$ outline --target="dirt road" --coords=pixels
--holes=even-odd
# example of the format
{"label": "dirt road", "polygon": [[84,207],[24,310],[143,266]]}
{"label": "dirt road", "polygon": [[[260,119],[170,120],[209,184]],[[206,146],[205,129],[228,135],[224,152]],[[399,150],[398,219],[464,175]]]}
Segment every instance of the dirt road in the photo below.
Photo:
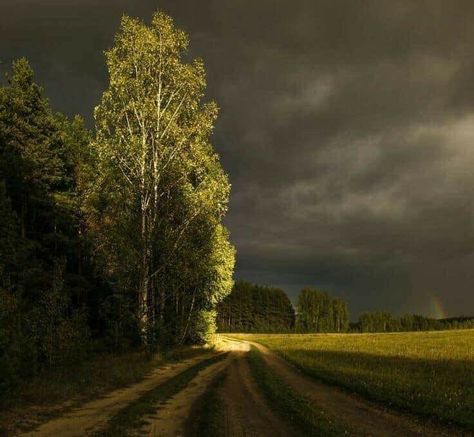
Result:
{"label": "dirt road", "polygon": [[91,434],[94,430],[98,429],[106,423],[109,418],[133,401],[137,399],[149,390],[181,372],[185,369],[210,356],[211,354],[207,353],[178,363],[163,366],[157,369],[139,383],[126,388],[114,391],[103,397],[86,403],[79,407],[62,416],[45,423],[33,431],[25,434],[27,436],[34,436],[38,437],[55,436],[77,437]]}
{"label": "dirt road", "polygon": [[[219,395],[222,400],[217,413],[222,424],[218,435],[235,436],[300,436],[304,434],[288,425],[287,421],[272,408],[254,380],[247,359],[251,344],[222,337],[221,350],[228,352],[225,359],[213,363],[199,371],[189,384],[162,403],[152,407],[153,414],[143,415],[140,428],[127,430],[127,435],[172,436],[189,435],[189,423],[196,406],[202,401],[217,375],[225,376],[219,390]],[[351,435],[388,436],[440,436],[453,434],[417,421],[413,418],[389,411],[371,403],[305,376],[278,356],[259,344],[254,344],[261,354],[267,367],[296,393],[306,398],[313,406],[339,418]],[[140,383],[128,388],[112,392],[108,396],[90,402],[63,416],[46,423],[27,435],[42,436],[80,436],[96,434],[107,425],[109,419],[148,392],[171,380],[187,369],[209,358],[210,353],[158,369]]]}
{"label": "dirt road", "polygon": [[235,359],[230,366],[227,377],[221,391],[224,402],[223,414],[225,419],[226,435],[231,436],[257,436],[268,435],[274,437],[281,437],[293,435],[297,435],[297,432],[289,427],[272,409],[262,396],[251,374],[248,362],[244,357],[239,357],[239,359]]}

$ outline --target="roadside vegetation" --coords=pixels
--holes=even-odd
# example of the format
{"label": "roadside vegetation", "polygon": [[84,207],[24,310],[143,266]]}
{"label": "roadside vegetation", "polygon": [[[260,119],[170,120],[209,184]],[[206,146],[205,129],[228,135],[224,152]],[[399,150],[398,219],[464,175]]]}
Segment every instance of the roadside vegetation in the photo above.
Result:
{"label": "roadside vegetation", "polygon": [[259,342],[280,354],[307,374],[329,383],[334,384],[388,406],[442,422],[474,430],[474,330],[451,331],[378,334],[275,334],[263,335],[253,334],[233,335],[234,337]]}

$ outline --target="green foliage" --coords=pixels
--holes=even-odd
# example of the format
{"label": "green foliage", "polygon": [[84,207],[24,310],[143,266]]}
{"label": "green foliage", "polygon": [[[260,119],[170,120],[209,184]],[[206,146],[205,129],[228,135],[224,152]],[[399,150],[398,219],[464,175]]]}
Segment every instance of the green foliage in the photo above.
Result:
{"label": "green foliage", "polygon": [[297,330],[301,332],[344,332],[348,330],[349,324],[349,315],[347,305],[344,301],[338,298],[332,298],[328,293],[309,288],[305,288],[301,292],[298,298],[297,311]]}
{"label": "green foliage", "polygon": [[5,181],[0,181],[0,267],[0,287],[9,287],[12,279],[11,275],[14,274],[16,267],[20,261],[19,257],[21,249],[21,243],[18,237],[18,223],[16,215],[12,209],[10,200],[6,194]]}
{"label": "green foliage", "polygon": [[22,378],[37,376],[88,357],[91,352],[124,352],[145,342],[146,345],[206,342],[215,330],[215,307],[231,290],[235,252],[222,221],[227,208],[230,185],[210,142],[217,106],[213,103],[203,103],[205,75],[201,60],[188,63],[182,60],[188,43],[186,34],[175,28],[169,16],[157,12],[150,26],[125,16],[114,47],[106,53],[111,82],[95,112],[96,132],[93,136],[80,117],[69,118],[52,110],[26,59],[15,61],[4,85],[0,87],[0,303],[0,401],[12,394]]}
{"label": "green foliage", "polygon": [[[18,383],[19,352],[28,345],[22,342],[16,330],[17,326],[16,316],[18,311],[18,302],[12,294],[0,289],[0,393],[6,398],[11,395]],[[0,398],[0,402],[4,399]]]}
{"label": "green foliage", "polygon": [[88,310],[93,304],[91,296],[101,289],[100,281],[96,278],[84,230],[84,222],[81,209],[80,184],[90,160],[87,145],[89,135],[81,118],[70,119],[52,111],[40,87],[34,81],[33,72],[25,58],[14,62],[6,84],[0,88],[0,289],[2,305],[0,316],[0,349],[1,385],[11,393],[19,379],[40,374],[45,370],[83,358],[88,353],[91,328],[88,318]]}
{"label": "green foliage", "polygon": [[237,281],[230,295],[225,298],[218,306],[218,319],[217,317],[218,328],[220,332],[285,332],[291,330],[294,325],[294,310],[292,305],[284,291],[276,288],[260,286],[242,281]]}
{"label": "green foliage", "polygon": [[95,112],[97,134],[93,143],[93,153],[96,158],[96,178],[90,186],[87,197],[87,221],[105,273],[118,292],[135,294],[136,318],[142,334],[142,341],[150,346],[156,343],[182,343],[186,341],[204,341],[212,330],[212,314],[216,304],[231,290],[234,252],[221,221],[226,211],[230,186],[209,140],[217,113],[215,103],[201,103],[206,84],[203,63],[199,60],[188,63],[182,60],[188,43],[187,36],[173,25],[171,18],[162,13],[155,13],[150,27],[135,19],[124,17],[113,48],[106,53],[110,84]]}
{"label": "green foliage", "polygon": [[195,312],[193,316],[194,320],[190,330],[189,338],[192,343],[202,344],[207,343],[211,341],[216,331],[216,310],[201,310],[196,312]]}
{"label": "green foliage", "polygon": [[129,293],[113,293],[103,299],[100,306],[99,316],[104,322],[103,341],[107,348],[122,353],[140,344],[140,335],[137,323],[135,310],[136,306]]}

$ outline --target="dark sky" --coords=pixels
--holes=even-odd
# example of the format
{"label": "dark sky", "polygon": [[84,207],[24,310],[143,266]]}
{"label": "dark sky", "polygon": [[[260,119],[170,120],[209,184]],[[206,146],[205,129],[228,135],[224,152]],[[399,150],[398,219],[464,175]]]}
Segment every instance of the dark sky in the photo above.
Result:
{"label": "dark sky", "polygon": [[226,221],[238,251],[237,277],[285,288],[293,298],[303,285],[322,286],[349,300],[353,316],[364,310],[385,309],[396,312],[415,311],[434,316],[474,314],[474,1],[400,0],[292,0],[0,0],[0,57],[3,71],[14,57],[28,56],[55,109],[71,114],[79,113],[89,120],[107,81],[102,51],[111,45],[123,12],[149,20],[154,9],[164,8],[191,37],[191,55],[204,58],[208,74],[208,95],[222,108],[213,141],[233,184],[230,211]]}

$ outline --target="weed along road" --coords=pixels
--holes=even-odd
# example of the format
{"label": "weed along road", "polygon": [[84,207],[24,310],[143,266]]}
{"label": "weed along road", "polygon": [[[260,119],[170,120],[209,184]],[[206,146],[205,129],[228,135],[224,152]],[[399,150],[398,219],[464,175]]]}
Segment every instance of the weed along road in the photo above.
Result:
{"label": "weed along road", "polygon": [[395,412],[307,376],[268,348],[253,341],[221,336],[215,350],[206,351],[192,358],[158,368],[139,383],[121,390],[114,391],[103,397],[80,406],[60,417],[54,419],[25,434],[30,436],[137,435],[164,436],[286,436],[323,435],[420,436],[470,435],[468,432],[434,425],[415,417]]}

